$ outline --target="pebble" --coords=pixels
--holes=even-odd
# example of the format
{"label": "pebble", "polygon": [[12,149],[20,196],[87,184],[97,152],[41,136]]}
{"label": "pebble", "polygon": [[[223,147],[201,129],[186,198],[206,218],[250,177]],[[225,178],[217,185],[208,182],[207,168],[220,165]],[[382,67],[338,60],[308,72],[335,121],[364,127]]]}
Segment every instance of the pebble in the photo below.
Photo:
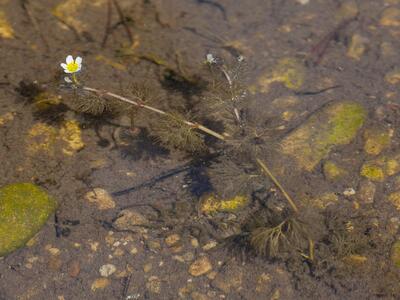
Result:
{"label": "pebble", "polygon": [[115,265],[111,264],[106,264],[102,266],[101,266],[99,270],[101,276],[104,277],[108,277],[117,271]]}
{"label": "pebble", "polygon": [[209,242],[202,247],[202,249],[206,251],[210,250],[215,247],[217,246],[217,242],[214,240],[213,240]]}
{"label": "pebble", "polygon": [[105,288],[110,285],[110,280],[106,278],[98,278],[92,283],[91,288],[92,291],[100,290]]}
{"label": "pebble", "polygon": [[212,265],[208,258],[205,256],[199,258],[192,263],[189,268],[189,273],[193,276],[200,276],[205,274],[212,270]]}
{"label": "pebble", "polygon": [[347,196],[351,196],[356,194],[356,191],[352,188],[348,188],[343,191],[343,195]]}
{"label": "pebble", "polygon": [[146,226],[150,223],[147,218],[140,213],[132,209],[126,209],[122,211],[121,211],[118,217],[114,222],[114,225],[117,229],[122,230],[128,230],[141,233],[145,233],[148,231],[142,226]]}
{"label": "pebble", "polygon": [[148,280],[146,284],[146,288],[150,291],[154,293],[159,294],[161,291],[161,280],[156,276],[151,276]]}
{"label": "pebble", "polygon": [[374,200],[376,189],[376,185],[372,182],[368,180],[366,181],[362,181],[362,183],[360,185],[358,196],[359,200],[365,203],[369,204],[374,202]]}
{"label": "pebble", "polygon": [[73,278],[79,277],[78,276],[80,272],[80,264],[78,260],[73,260],[69,263],[68,268],[68,275]]}
{"label": "pebble", "polygon": [[210,298],[206,295],[195,291],[191,293],[191,296],[192,300],[207,300]]}
{"label": "pebble", "polygon": [[177,244],[180,240],[181,239],[179,235],[177,234],[173,234],[166,237],[165,242],[169,248],[170,247],[171,247]]}
{"label": "pebble", "polygon": [[95,204],[99,210],[105,210],[115,208],[115,203],[113,199],[109,193],[105,190],[101,188],[95,188],[87,193],[86,192],[85,199],[89,202]]}

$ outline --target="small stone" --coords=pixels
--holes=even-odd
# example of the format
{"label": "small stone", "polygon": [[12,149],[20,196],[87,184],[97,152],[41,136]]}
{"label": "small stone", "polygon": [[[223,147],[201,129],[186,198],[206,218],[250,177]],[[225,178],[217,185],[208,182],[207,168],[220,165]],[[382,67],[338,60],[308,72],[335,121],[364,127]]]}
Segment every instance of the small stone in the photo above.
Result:
{"label": "small stone", "polygon": [[93,252],[97,252],[99,244],[99,242],[89,242],[90,247]]}
{"label": "small stone", "polygon": [[367,261],[367,257],[359,255],[347,255],[343,260],[345,263],[355,267],[362,265]]}
{"label": "small stone", "polygon": [[46,249],[51,255],[55,256],[60,255],[61,251],[57,248],[51,247],[46,247]]}
{"label": "small stone", "polygon": [[392,193],[391,193],[388,198],[391,203],[395,206],[397,210],[400,210],[400,191]]}
{"label": "small stone", "polygon": [[113,252],[113,256],[118,257],[120,257],[124,255],[125,253],[125,251],[123,249],[119,248],[118,248]]}
{"label": "small stone", "polygon": [[136,247],[132,247],[130,251],[130,254],[135,255],[138,253],[138,249]]}
{"label": "small stone", "polygon": [[358,195],[358,199],[363,202],[369,204],[374,202],[374,199],[376,190],[376,186],[372,181],[366,180],[361,183]]}
{"label": "small stone", "polygon": [[211,271],[211,272],[207,274],[207,278],[211,280],[214,280],[218,274],[216,271]]}
{"label": "small stone", "polygon": [[237,291],[241,289],[242,280],[243,278],[243,274],[240,268],[236,267],[228,269],[226,269],[223,273],[219,273],[216,277],[212,282],[212,286],[213,286],[219,289],[225,293],[230,293],[232,289]]}
{"label": "small stone", "polygon": [[165,244],[166,243],[168,247],[172,247],[173,246],[179,242],[181,238],[180,237],[178,234],[171,234],[173,235],[169,235],[165,240]]}
{"label": "small stone", "polygon": [[332,161],[326,161],[323,165],[323,171],[325,178],[331,181],[334,181],[339,179],[348,173],[342,168]]}
{"label": "small stone", "polygon": [[365,152],[371,155],[377,155],[390,146],[391,140],[391,138],[393,134],[393,130],[389,129],[389,130],[377,128],[370,128],[372,129],[367,129],[364,134],[365,143],[364,148]]}
{"label": "small stone", "polygon": [[211,263],[207,257],[204,256],[199,258],[192,263],[189,268],[189,273],[193,276],[199,276],[203,275],[212,270],[212,266]]}
{"label": "small stone", "polygon": [[147,218],[140,213],[132,209],[126,209],[122,211],[121,211],[118,217],[114,222],[114,225],[117,229],[122,230],[129,230],[135,232],[144,233],[148,231],[142,227],[144,227],[149,225],[150,223]]}
{"label": "small stone", "polygon": [[357,4],[355,0],[346,0],[342,2],[337,13],[337,18],[340,20],[345,20],[353,18],[359,13],[359,9]]}
{"label": "small stone", "polygon": [[211,249],[216,247],[218,243],[214,240],[213,240],[209,242],[202,247],[203,250],[206,251],[211,250]]}
{"label": "small stone", "polygon": [[150,263],[146,263],[143,267],[143,271],[146,273],[150,272],[152,269],[152,263],[148,262]]}
{"label": "small stone", "polygon": [[95,188],[87,193],[86,192],[85,198],[88,202],[93,203],[96,205],[99,210],[105,210],[115,208],[115,203],[113,199],[109,193],[105,190],[101,188]]}
{"label": "small stone", "polygon": [[48,265],[49,269],[53,271],[59,271],[61,268],[63,263],[60,257],[56,256],[51,256],[49,260]]}
{"label": "small stone", "polygon": [[146,243],[146,245],[150,251],[157,252],[161,250],[162,249],[161,246],[160,242],[152,240],[148,240]]}
{"label": "small stone", "polygon": [[328,206],[335,203],[339,200],[337,195],[334,193],[325,193],[316,198],[311,200],[311,202],[313,206],[321,209],[325,209]]}
{"label": "small stone", "polygon": [[352,196],[356,194],[356,191],[352,188],[347,188],[343,191],[343,195],[346,196]]}
{"label": "small stone", "polygon": [[146,284],[146,288],[151,292],[157,294],[159,294],[161,291],[161,280],[157,277],[155,276],[151,276],[148,280]]}
{"label": "small stone", "polygon": [[92,291],[101,290],[105,288],[110,285],[110,280],[106,278],[101,278],[97,279],[92,283],[91,288]]}
{"label": "small stone", "polygon": [[102,266],[101,266],[99,270],[101,276],[104,277],[108,277],[117,271],[115,265],[111,264],[107,264]]}
{"label": "small stone", "polygon": [[68,273],[70,277],[74,278],[78,277],[78,276],[80,272],[80,264],[78,260],[73,260],[69,263],[68,268]]}
{"label": "small stone", "polygon": [[391,71],[385,75],[385,80],[389,83],[393,85],[396,85],[400,83],[400,69],[397,68],[392,71]]}
{"label": "small stone", "polygon": [[391,259],[394,264],[398,267],[400,267],[400,240],[397,240],[393,245],[391,251]]}
{"label": "small stone", "polygon": [[368,39],[358,34],[354,34],[351,39],[351,41],[347,52],[347,56],[356,60],[360,60],[361,56],[365,53],[367,47]]}
{"label": "small stone", "polygon": [[383,26],[387,26],[396,27],[400,26],[400,8],[390,7],[383,11],[380,21],[380,24]]}
{"label": "small stone", "polygon": [[207,295],[199,293],[199,292],[194,291],[194,292],[191,293],[191,296],[192,300],[209,300],[209,297]]}
{"label": "small stone", "polygon": [[199,242],[196,238],[192,238],[191,241],[191,243],[192,247],[197,248],[199,247]]}
{"label": "small stone", "polygon": [[263,273],[258,277],[256,287],[256,292],[261,293],[262,293],[266,292],[268,288],[271,288],[267,285],[271,282],[271,277],[270,275],[266,273]]}

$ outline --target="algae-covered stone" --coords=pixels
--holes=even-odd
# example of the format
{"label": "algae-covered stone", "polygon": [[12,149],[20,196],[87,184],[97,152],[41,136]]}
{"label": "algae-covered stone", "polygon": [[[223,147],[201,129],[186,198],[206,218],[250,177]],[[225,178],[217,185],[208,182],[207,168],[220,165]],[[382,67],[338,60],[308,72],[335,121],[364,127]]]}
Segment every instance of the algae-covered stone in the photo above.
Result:
{"label": "algae-covered stone", "polygon": [[310,171],[337,146],[349,144],[355,138],[358,131],[363,125],[366,115],[366,111],[360,104],[353,102],[339,102],[328,106],[319,112],[310,117],[304,124],[294,131],[283,140],[281,145],[283,153],[287,154],[295,158],[299,166],[308,171]]}
{"label": "algae-covered stone", "polygon": [[301,88],[305,80],[306,71],[303,63],[293,58],[284,58],[279,60],[272,71],[273,72],[268,72],[261,76],[258,80],[258,85],[262,93],[267,93],[269,90],[270,84],[274,82],[280,82],[284,84],[287,88],[293,90],[297,90]]}
{"label": "algae-covered stone", "polygon": [[361,169],[361,175],[373,181],[384,182],[385,177],[394,175],[400,172],[400,154],[396,154],[396,155],[380,157],[374,160],[364,163]]}
{"label": "algae-covered stone", "polygon": [[56,208],[56,201],[52,198],[44,191],[35,185],[28,183],[19,183],[5,186],[0,189],[0,256],[3,256],[23,246],[39,231]]}
{"label": "algae-covered stone", "polygon": [[364,148],[365,152],[371,155],[376,155],[380,154],[383,150],[389,147],[391,142],[391,136],[393,135],[393,131],[392,130],[388,130],[376,128],[372,128],[365,131],[364,135],[365,143]]}
{"label": "algae-covered stone", "polygon": [[400,240],[397,240],[393,245],[391,251],[391,259],[394,264],[398,267],[400,267]]}
{"label": "algae-covered stone", "polygon": [[208,196],[204,198],[201,202],[200,209],[201,212],[207,214],[219,212],[233,212],[237,211],[242,208],[243,208],[248,204],[249,200],[247,197],[238,195],[230,199],[219,200],[212,195],[208,195]]}
{"label": "algae-covered stone", "polygon": [[323,166],[323,169],[324,175],[327,179],[332,181],[338,179],[348,173],[345,170],[332,161],[326,161]]}

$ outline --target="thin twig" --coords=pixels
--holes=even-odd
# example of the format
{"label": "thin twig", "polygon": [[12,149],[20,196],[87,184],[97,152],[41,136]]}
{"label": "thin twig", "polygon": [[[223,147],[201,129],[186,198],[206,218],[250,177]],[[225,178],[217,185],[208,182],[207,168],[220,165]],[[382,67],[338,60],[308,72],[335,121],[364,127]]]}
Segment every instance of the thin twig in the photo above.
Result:
{"label": "thin twig", "polygon": [[265,165],[263,161],[262,161],[258,158],[256,158],[257,163],[259,164],[262,169],[270,178],[274,183],[280,190],[287,200],[295,213],[296,213],[298,212],[298,208],[291,197],[289,195],[282,186],[276,178],[271,172],[267,166]]}

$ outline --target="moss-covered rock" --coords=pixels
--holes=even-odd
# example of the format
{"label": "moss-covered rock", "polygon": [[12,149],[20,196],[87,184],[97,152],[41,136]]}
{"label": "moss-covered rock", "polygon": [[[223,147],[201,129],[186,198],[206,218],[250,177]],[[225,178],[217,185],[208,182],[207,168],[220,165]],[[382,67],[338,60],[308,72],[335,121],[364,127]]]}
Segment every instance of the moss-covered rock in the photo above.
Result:
{"label": "moss-covered rock", "polygon": [[295,158],[300,167],[308,171],[313,170],[316,165],[331,152],[334,147],[349,144],[355,138],[358,131],[363,124],[366,116],[366,111],[360,104],[353,102],[339,102],[328,106],[319,112],[310,117],[308,121],[301,126],[284,139],[281,144],[283,153],[287,154]]}
{"label": "moss-covered rock", "polygon": [[5,255],[21,247],[39,231],[46,222],[50,215],[55,211],[56,205],[56,201],[52,198],[44,191],[35,185],[28,183],[19,183],[5,186],[0,189],[0,257]]}

